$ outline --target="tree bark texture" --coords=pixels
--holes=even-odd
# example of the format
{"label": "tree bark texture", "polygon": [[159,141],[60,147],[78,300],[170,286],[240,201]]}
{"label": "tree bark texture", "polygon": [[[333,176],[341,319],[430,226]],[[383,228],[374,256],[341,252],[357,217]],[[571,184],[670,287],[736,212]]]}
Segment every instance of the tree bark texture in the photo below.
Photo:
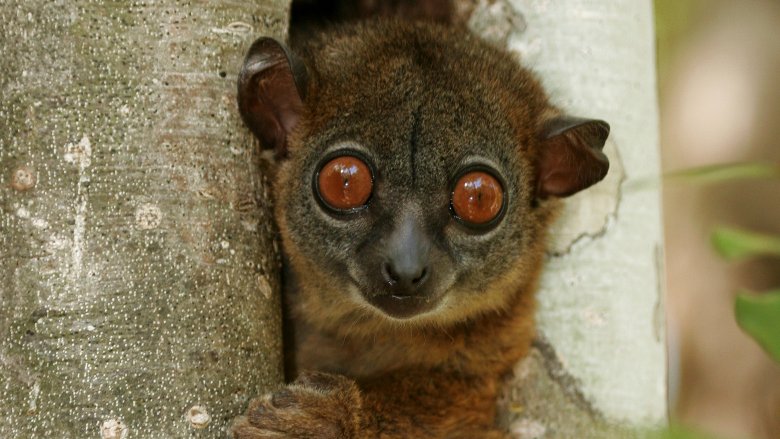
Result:
{"label": "tree bark texture", "polygon": [[251,134],[242,126],[235,104],[236,76],[246,49],[257,35],[285,36],[288,1],[218,1],[4,0],[0,8],[0,278],[0,438],[137,438],[224,437],[226,424],[243,410],[247,400],[282,380],[279,291],[279,262],[265,176]]}
{"label": "tree bark texture", "polygon": [[520,61],[538,74],[556,104],[572,115],[605,119],[613,127],[605,151],[610,160],[610,172],[603,182],[566,200],[564,213],[552,230],[550,252],[538,295],[538,338],[528,358],[519,363],[500,403],[502,423],[519,439],[630,438],[640,429],[666,422],[666,363],[662,281],[663,275],[662,240],[659,187],[641,187],[640,181],[657,180],[660,172],[652,1],[570,0],[479,0],[469,24],[474,29],[518,54]]}

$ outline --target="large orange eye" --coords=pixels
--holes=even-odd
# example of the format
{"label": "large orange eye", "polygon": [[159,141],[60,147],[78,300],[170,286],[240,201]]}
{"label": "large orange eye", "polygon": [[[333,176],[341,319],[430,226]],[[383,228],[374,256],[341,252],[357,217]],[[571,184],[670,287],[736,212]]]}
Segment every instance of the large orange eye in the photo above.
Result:
{"label": "large orange eye", "polygon": [[453,190],[451,203],[456,216],[463,221],[476,225],[483,225],[495,219],[501,211],[503,204],[503,189],[500,182],[489,173],[481,171],[473,171],[464,174],[457,181]]}
{"label": "large orange eye", "polygon": [[350,210],[365,206],[372,193],[373,185],[373,179],[372,172],[364,161],[354,156],[345,155],[333,159],[327,162],[320,170],[317,177],[317,190],[321,198],[329,207],[339,210]]}

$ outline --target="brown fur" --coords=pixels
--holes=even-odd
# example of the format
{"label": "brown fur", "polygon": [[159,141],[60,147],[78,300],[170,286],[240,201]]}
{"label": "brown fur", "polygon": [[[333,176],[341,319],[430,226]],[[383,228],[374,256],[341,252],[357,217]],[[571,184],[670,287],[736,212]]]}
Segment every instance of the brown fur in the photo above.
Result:
{"label": "brown fur", "polygon": [[[303,111],[286,144],[290,156],[282,163],[275,183],[276,211],[286,258],[287,275],[285,297],[289,330],[290,374],[298,379],[282,390],[253,402],[246,415],[235,423],[232,434],[237,438],[502,438],[506,435],[493,427],[498,380],[528,351],[533,335],[534,293],[544,257],[544,234],[557,209],[557,199],[539,199],[539,149],[544,145],[543,126],[560,112],[551,106],[536,79],[505,53],[460,30],[385,21],[336,29],[296,50],[308,70]],[[432,284],[444,290],[442,303],[435,310],[405,319],[392,319],[360,298],[356,291],[367,288],[362,279],[371,275],[371,262],[386,233],[406,214],[425,227],[437,248]],[[325,151],[342,142],[353,142],[368,152],[378,167],[374,200],[367,210],[347,219],[329,217],[313,200],[310,175]],[[506,181],[507,210],[502,222],[489,232],[473,233],[465,230],[448,215],[449,181],[467,157],[476,155],[496,164]]]}

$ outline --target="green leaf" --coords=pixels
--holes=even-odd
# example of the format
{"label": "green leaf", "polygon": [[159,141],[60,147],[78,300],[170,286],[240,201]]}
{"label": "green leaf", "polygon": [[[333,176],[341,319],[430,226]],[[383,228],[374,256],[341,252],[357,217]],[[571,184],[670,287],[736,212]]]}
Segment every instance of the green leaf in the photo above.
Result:
{"label": "green leaf", "polygon": [[780,178],[780,164],[756,162],[752,163],[736,163],[712,165],[692,168],[671,172],[664,175],[665,179],[673,179],[693,183],[703,184],[718,183],[733,180],[758,179],[761,178]]}
{"label": "green leaf", "polygon": [[780,237],[752,232],[734,228],[724,227],[720,227],[713,232],[712,239],[712,243],[720,255],[729,260],[739,259],[751,256],[764,255],[769,255],[780,256]]}
{"label": "green leaf", "polygon": [[757,295],[751,294],[739,294],[736,299],[735,308],[736,319],[740,327],[754,339],[776,361],[780,362],[780,290]]}
{"label": "green leaf", "polygon": [[664,173],[661,178],[647,176],[630,179],[624,184],[624,191],[633,192],[655,189],[659,186],[662,179],[668,183],[683,183],[687,185],[703,185],[723,183],[733,180],[766,179],[771,178],[780,179],[780,164],[756,162],[754,163],[729,163],[690,168]]}
{"label": "green leaf", "polygon": [[647,439],[715,439],[714,437],[702,433],[696,432],[689,428],[677,425],[673,425],[668,428],[656,432],[647,437]]}

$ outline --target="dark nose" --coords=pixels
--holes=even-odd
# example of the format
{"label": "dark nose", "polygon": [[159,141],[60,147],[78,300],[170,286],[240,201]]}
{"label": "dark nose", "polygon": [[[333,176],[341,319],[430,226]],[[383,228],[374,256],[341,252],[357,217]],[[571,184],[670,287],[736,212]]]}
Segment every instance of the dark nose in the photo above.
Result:
{"label": "dark nose", "polygon": [[414,295],[427,279],[429,270],[419,258],[404,258],[405,260],[398,261],[394,259],[386,262],[382,265],[383,276],[387,282],[398,295]]}
{"label": "dark nose", "polygon": [[383,281],[390,287],[390,294],[398,296],[414,296],[422,293],[422,287],[431,275],[431,269],[429,265],[429,258],[431,243],[430,239],[417,218],[409,213],[395,228],[386,241],[386,247],[383,253],[384,260],[379,267]]}

